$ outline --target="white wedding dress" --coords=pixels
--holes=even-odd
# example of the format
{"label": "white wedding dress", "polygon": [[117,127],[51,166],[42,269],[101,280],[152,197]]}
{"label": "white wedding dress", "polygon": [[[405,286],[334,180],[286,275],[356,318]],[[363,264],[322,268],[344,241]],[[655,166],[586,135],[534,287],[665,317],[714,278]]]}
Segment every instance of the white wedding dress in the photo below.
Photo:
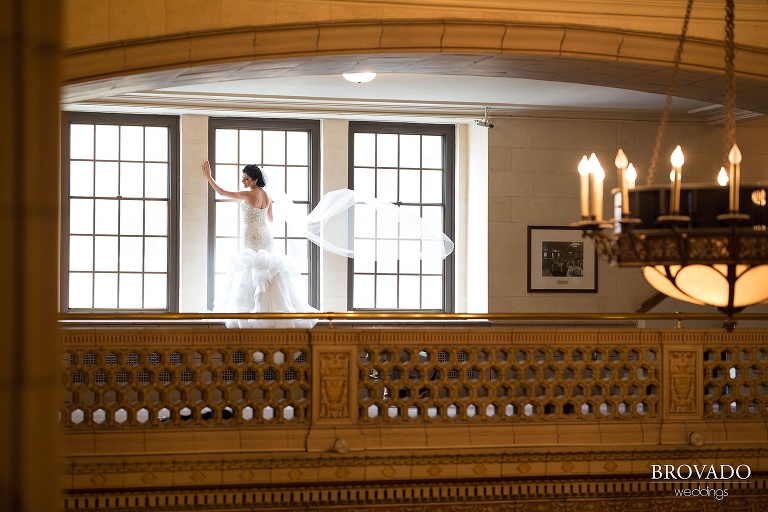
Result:
{"label": "white wedding dress", "polygon": [[[296,230],[303,231],[307,239],[323,249],[346,257],[367,260],[398,259],[402,261],[446,258],[454,250],[454,243],[438,228],[430,225],[405,208],[357,193],[349,188],[326,193],[310,214],[290,215],[295,211],[289,198],[282,193],[270,193],[275,210]],[[297,291],[293,279],[300,274],[294,269],[285,255],[273,251],[273,240],[266,217],[268,208],[260,209],[241,202],[243,250],[230,258],[227,274],[221,288],[217,288],[213,311],[221,313],[257,313],[261,312],[318,313]],[[265,319],[238,319],[227,321],[227,327],[236,328],[277,327],[312,328],[318,319],[277,320]],[[397,251],[384,250],[356,239],[354,225],[377,225],[388,241],[397,240]]]}
{"label": "white wedding dress", "polygon": [[[231,256],[227,273],[222,287],[215,300],[213,311],[224,313],[255,313],[264,312],[309,313],[318,311],[307,303],[306,299],[300,296],[292,280],[300,273],[292,268],[285,256],[273,251],[273,240],[267,220],[267,208],[259,209],[241,201],[243,250]],[[317,319],[274,320],[270,319],[239,319],[227,321],[226,326],[232,328],[282,327],[311,328],[317,323]]]}

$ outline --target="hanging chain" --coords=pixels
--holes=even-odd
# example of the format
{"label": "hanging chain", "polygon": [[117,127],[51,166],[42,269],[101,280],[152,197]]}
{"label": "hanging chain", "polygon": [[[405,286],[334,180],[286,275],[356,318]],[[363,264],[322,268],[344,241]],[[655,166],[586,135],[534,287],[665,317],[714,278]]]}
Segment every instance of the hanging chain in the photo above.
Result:
{"label": "hanging chain", "polygon": [[[661,119],[654,146],[652,157],[647,176],[646,184],[650,186],[653,182],[657,165],[662,142],[664,135],[670,111],[672,99],[677,82],[677,78],[687,31],[692,11],[693,0],[688,0],[683,26],[678,41],[678,46],[675,53],[673,63],[671,79]],[[727,1],[732,3],[732,0]]]}
{"label": "hanging chain", "polygon": [[724,131],[724,152],[723,165],[726,165],[729,152],[736,141],[735,102],[735,71],[734,56],[735,52],[734,35],[734,0],[726,0],[725,57],[725,108]]}

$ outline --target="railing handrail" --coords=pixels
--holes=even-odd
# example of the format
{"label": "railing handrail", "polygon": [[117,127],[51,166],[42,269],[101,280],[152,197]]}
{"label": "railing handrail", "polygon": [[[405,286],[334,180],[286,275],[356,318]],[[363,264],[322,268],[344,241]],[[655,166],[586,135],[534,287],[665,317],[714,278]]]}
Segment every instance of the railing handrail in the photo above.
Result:
{"label": "railing handrail", "polygon": [[[682,313],[638,312],[616,313],[547,313],[543,312],[525,313],[454,313],[432,312],[381,312],[348,311],[344,312],[290,313],[267,312],[259,313],[183,313],[161,312],[107,312],[103,313],[83,312],[74,312],[60,313],[58,318],[60,322],[89,320],[98,321],[121,321],[132,320],[153,321],[176,320],[199,321],[241,319],[317,319],[331,322],[335,320],[430,320],[437,321],[444,320],[458,321],[462,320],[489,321],[539,321],[543,320],[560,321],[578,320],[582,321],[653,320],[725,320],[729,317],[723,313],[702,313],[690,312]],[[743,320],[768,321],[768,313],[739,313],[732,316],[735,321]]]}

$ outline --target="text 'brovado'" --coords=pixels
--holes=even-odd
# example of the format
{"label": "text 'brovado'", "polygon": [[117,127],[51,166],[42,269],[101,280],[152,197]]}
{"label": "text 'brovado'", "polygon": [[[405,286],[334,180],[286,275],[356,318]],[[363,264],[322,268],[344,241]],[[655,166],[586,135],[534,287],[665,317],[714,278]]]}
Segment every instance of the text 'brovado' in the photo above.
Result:
{"label": "text 'brovado'", "polygon": [[663,465],[652,464],[652,480],[688,480],[692,479],[701,480],[724,481],[730,481],[734,479],[747,480],[751,475],[751,469],[747,464],[742,464],[735,467],[729,464],[725,464],[717,466],[713,465],[695,465],[683,464],[675,466],[671,464]]}

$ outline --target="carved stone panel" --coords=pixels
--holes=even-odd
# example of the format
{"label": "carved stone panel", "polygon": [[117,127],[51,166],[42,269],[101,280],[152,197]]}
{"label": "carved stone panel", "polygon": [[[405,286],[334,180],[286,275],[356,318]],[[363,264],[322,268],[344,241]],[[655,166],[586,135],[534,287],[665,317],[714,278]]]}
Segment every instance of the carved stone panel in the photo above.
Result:
{"label": "carved stone panel", "polygon": [[692,350],[670,350],[669,355],[669,413],[674,414],[694,415],[698,414],[699,390],[696,367],[697,357],[697,352]]}
{"label": "carved stone panel", "polygon": [[349,375],[350,355],[346,352],[325,352],[320,355],[320,401],[319,418],[324,419],[338,419],[350,417],[349,402]]}

